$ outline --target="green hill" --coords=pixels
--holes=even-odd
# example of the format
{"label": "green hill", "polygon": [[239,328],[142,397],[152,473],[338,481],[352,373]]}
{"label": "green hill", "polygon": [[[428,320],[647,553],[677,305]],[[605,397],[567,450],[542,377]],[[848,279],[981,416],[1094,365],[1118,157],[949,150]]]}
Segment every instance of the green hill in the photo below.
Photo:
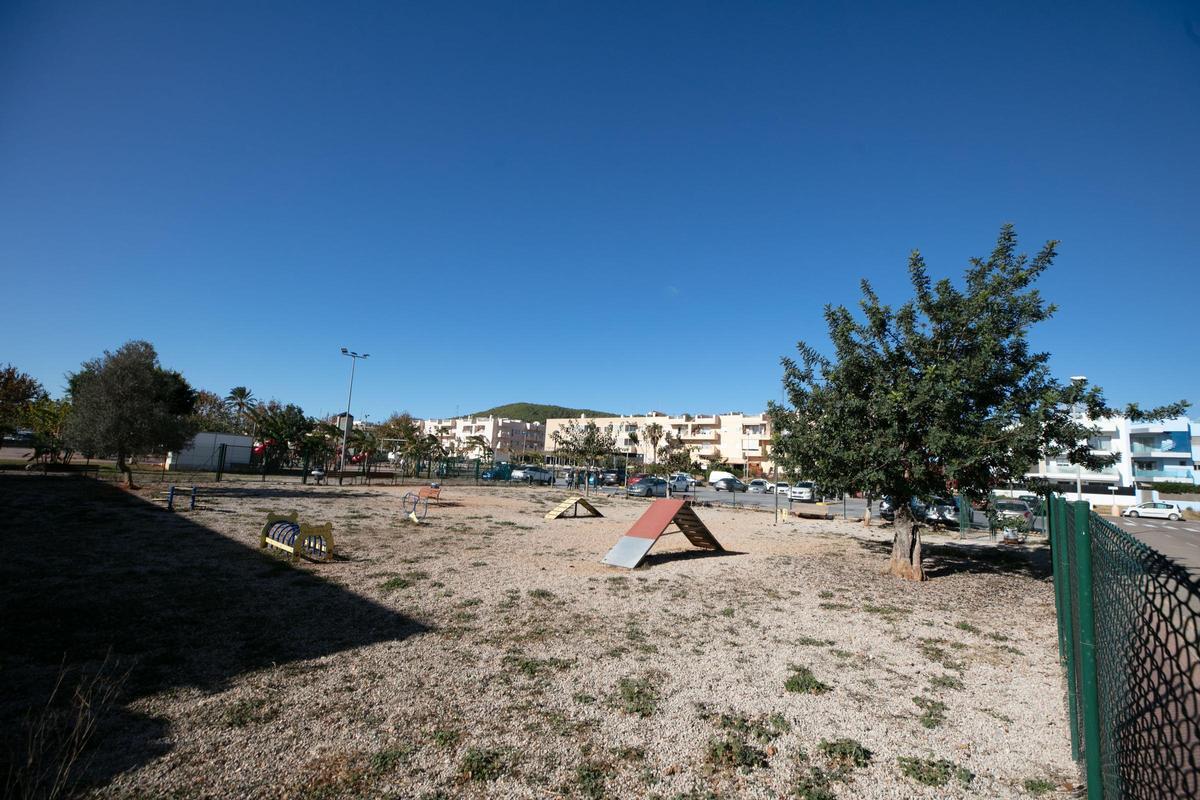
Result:
{"label": "green hill", "polygon": [[527,403],[522,402],[506,404],[482,411],[477,412],[470,416],[494,416],[520,420],[528,422],[540,422],[544,424],[548,418],[578,418],[581,414],[591,417],[612,417],[620,415],[612,412],[573,408],[554,405]]}

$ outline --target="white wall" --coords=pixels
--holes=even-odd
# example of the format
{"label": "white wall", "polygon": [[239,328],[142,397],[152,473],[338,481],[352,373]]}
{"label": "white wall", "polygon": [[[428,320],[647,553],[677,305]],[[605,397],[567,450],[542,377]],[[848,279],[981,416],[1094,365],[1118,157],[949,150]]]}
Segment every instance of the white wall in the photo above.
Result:
{"label": "white wall", "polygon": [[166,466],[168,470],[179,469],[195,469],[216,470],[219,448],[222,443],[228,445],[226,455],[226,466],[233,464],[249,464],[253,440],[250,436],[231,434],[203,432],[198,434],[181,451],[169,453]]}

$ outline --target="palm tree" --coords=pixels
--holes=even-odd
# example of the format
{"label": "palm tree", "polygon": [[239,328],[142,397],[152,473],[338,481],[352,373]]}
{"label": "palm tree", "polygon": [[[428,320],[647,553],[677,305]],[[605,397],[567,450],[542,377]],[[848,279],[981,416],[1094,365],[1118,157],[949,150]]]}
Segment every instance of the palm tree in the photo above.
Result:
{"label": "palm tree", "polygon": [[652,451],[652,463],[657,463],[658,451],[658,443],[662,440],[664,433],[663,427],[658,423],[650,423],[644,430],[647,440],[651,447]]}
{"label": "palm tree", "polygon": [[494,452],[483,435],[476,434],[468,437],[465,441],[465,445],[472,451],[479,451],[490,461]]}
{"label": "palm tree", "polygon": [[239,419],[243,424],[243,432],[245,427],[245,422],[250,411],[256,407],[257,403],[251,391],[246,386],[237,386],[232,388],[226,397],[225,402],[231,409],[235,411]]}

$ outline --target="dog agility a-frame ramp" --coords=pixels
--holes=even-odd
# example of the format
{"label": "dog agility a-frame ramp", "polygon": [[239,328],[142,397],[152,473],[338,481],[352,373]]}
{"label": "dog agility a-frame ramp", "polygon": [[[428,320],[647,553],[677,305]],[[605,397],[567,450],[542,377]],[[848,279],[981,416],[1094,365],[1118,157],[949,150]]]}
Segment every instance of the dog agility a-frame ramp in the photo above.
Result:
{"label": "dog agility a-frame ramp", "polygon": [[562,517],[566,517],[569,510],[573,511],[570,517],[579,517],[581,508],[587,512],[586,516],[603,517],[600,511],[586,499],[581,496],[572,496],[567,498],[545,515],[545,520],[551,520]]}
{"label": "dog agility a-frame ramp", "polygon": [[[605,564],[633,569],[640,565],[652,547],[663,534],[680,532],[697,548],[722,552],[724,549],[686,500],[661,499],[654,501],[648,509],[620,539],[602,560]],[[674,524],[676,531],[667,530]]]}

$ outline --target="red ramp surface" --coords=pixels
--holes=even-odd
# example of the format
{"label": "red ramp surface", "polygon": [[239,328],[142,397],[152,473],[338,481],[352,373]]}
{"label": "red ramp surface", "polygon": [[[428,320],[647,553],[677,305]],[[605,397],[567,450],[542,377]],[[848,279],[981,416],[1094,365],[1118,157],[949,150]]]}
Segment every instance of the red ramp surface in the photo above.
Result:
{"label": "red ramp surface", "polygon": [[[720,552],[724,549],[701,520],[686,500],[662,499],[653,501],[647,510],[621,538],[603,559],[601,563],[633,569],[640,565],[652,547],[663,534],[680,532],[696,547]],[[676,531],[668,530],[674,524]]]}

